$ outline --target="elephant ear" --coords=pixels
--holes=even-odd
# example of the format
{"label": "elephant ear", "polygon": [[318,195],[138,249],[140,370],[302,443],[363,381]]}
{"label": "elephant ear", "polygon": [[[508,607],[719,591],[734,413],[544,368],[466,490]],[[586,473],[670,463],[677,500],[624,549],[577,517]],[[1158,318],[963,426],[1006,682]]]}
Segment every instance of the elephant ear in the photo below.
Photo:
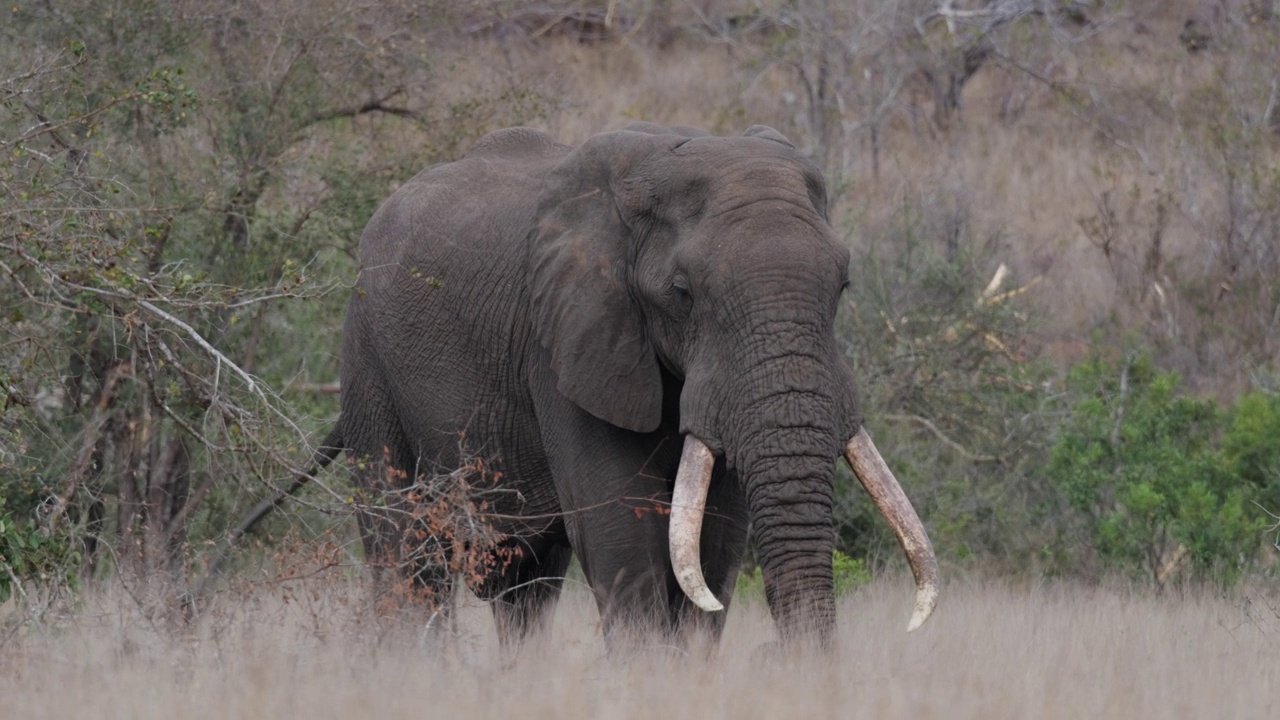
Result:
{"label": "elephant ear", "polygon": [[623,130],[654,135],[676,135],[690,139],[710,136],[705,132],[699,129],[687,126],[665,126],[645,121],[636,121],[627,125]]}
{"label": "elephant ear", "polygon": [[647,193],[629,188],[628,175],[649,155],[681,144],[689,138],[625,131],[592,137],[551,172],[541,198],[529,246],[528,275],[535,331],[542,346],[548,349],[560,392],[592,415],[624,429],[646,432],[656,429],[661,421],[662,385],[657,357],[646,335],[642,314],[628,290],[633,237],[622,213],[642,212]]}
{"label": "elephant ear", "polygon": [[773,141],[778,143],[788,148],[794,149],[795,147],[793,143],[778,131],[770,127],[762,125],[754,125],[746,130],[743,134],[746,137],[756,137]]}

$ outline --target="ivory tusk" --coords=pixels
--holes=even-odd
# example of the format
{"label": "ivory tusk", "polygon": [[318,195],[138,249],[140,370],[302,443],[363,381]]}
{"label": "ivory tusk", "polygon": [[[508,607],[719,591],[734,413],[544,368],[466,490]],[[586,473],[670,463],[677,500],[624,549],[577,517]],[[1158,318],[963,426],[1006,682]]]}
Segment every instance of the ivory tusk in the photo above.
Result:
{"label": "ivory tusk", "polygon": [[917,586],[916,605],[908,626],[908,632],[918,629],[932,614],[939,596],[939,584],[937,564],[930,540],[915,510],[865,430],[861,429],[846,445],[845,456],[855,474],[894,533],[906,554]]}
{"label": "ivory tusk", "polygon": [[687,434],[685,440],[672,498],[669,528],[669,541],[672,566],[678,582],[685,594],[701,609],[708,612],[722,611],[724,607],[706,584],[701,568],[700,549],[700,532],[714,464],[714,455],[706,445],[692,434]]}

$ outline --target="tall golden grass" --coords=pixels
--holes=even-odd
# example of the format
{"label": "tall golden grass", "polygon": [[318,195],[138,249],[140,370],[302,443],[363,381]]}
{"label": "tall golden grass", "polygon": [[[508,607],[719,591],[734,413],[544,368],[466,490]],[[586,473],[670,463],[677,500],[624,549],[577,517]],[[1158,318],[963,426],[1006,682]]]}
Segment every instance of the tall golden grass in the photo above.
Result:
{"label": "tall golden grass", "polygon": [[759,601],[733,605],[723,642],[713,654],[658,646],[608,655],[588,593],[579,587],[567,590],[550,629],[513,659],[500,654],[486,608],[471,600],[447,628],[424,631],[424,617],[392,624],[370,620],[358,582],[342,581],[225,596],[193,627],[165,629],[146,620],[129,600],[112,595],[91,598],[71,621],[8,641],[0,650],[0,715],[15,718],[242,718],[411,717],[446,718],[810,718],[1273,718],[1280,712],[1280,608],[1253,594],[1227,600],[1204,591],[1154,596],[1075,586],[1021,586],[985,581],[962,582],[948,588],[938,613],[920,632],[903,632],[911,591],[904,579],[882,579],[841,601],[839,647],[832,655],[769,652],[773,624]]}

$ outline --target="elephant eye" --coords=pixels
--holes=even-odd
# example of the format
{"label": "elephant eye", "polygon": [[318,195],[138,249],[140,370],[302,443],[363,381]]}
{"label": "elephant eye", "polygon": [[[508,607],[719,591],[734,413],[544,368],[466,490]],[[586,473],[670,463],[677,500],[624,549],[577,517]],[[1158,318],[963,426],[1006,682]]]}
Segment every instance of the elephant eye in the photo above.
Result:
{"label": "elephant eye", "polygon": [[677,278],[672,282],[671,291],[671,295],[674,309],[681,315],[686,315],[690,310],[692,306],[692,298],[687,281],[683,278]]}

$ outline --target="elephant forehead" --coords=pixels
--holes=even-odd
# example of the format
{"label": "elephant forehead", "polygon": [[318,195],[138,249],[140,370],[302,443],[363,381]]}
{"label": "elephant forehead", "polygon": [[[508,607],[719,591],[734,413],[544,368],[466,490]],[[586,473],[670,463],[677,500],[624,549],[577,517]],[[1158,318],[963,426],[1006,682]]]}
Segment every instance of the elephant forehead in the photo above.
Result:
{"label": "elephant forehead", "polygon": [[692,165],[687,177],[698,179],[697,184],[707,196],[710,202],[744,202],[771,197],[791,198],[798,202],[808,202],[811,187],[820,182],[805,172],[804,168],[766,158],[738,157],[725,161]]}
{"label": "elephant forehead", "polygon": [[696,173],[699,169],[712,173],[718,178],[736,177],[772,183],[780,180],[798,183],[802,188],[810,184],[822,184],[821,172],[813,164],[794,150],[775,142],[753,138],[699,138],[688,142],[673,151],[673,157],[688,164],[686,171]]}
{"label": "elephant forehead", "polygon": [[687,264],[701,266],[708,271],[761,267],[830,268],[843,272],[847,270],[849,251],[837,238],[827,223],[813,211],[788,200],[775,198],[745,203],[708,217],[699,227],[682,255]]}
{"label": "elephant forehead", "polygon": [[704,156],[728,159],[735,157],[772,158],[804,163],[803,157],[793,147],[764,137],[740,136],[702,136],[693,138],[681,144],[673,150],[676,154],[688,156]]}

